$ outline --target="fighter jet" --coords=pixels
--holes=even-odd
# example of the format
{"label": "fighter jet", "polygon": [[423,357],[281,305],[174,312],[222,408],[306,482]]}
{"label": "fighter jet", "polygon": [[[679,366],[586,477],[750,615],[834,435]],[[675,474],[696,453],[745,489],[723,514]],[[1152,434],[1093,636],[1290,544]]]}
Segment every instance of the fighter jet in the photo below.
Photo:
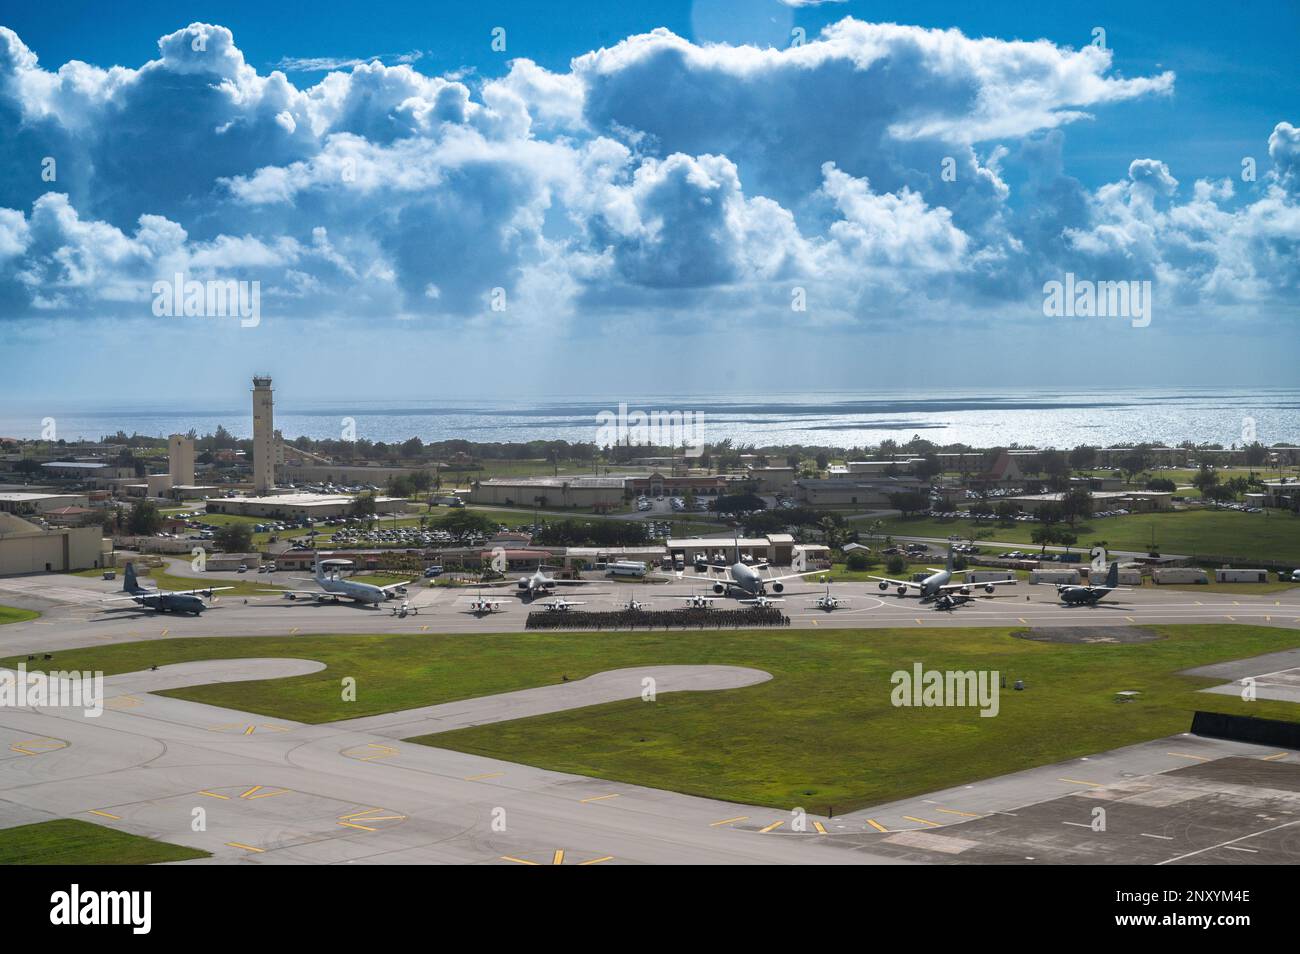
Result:
{"label": "fighter jet", "polygon": [[623,605],[625,609],[632,611],[638,611],[645,610],[649,605],[650,607],[652,601],[639,601],[634,598],[630,599]]}
{"label": "fighter jet", "polygon": [[745,563],[741,558],[737,534],[735,545],[735,561],[732,565],[701,563],[696,564],[697,570],[703,567],[711,571],[720,571],[725,575],[719,578],[710,574],[711,591],[718,596],[731,596],[733,589],[748,598],[766,596],[769,586],[772,593],[779,594],[784,591],[786,581],[821,574],[820,570],[801,571],[774,577],[763,575],[760,571],[768,569],[768,564],[765,560],[753,565]]}
{"label": "fighter jet", "polygon": [[695,608],[706,609],[711,608],[716,598],[699,594],[680,597],[680,599],[684,600],[688,608]]}
{"label": "fighter jet", "polygon": [[476,615],[480,616],[493,613],[506,604],[507,601],[502,599],[490,599],[483,597],[481,593],[469,603],[470,612]]}
{"label": "fighter jet", "polygon": [[320,603],[329,600],[337,603],[341,597],[362,604],[377,604],[393,598],[405,589],[407,581],[381,586],[342,578],[337,571],[353,565],[352,561],[343,559],[331,559],[316,562],[313,580],[322,588],[318,590],[262,591],[269,593],[281,593],[286,600],[313,599]]}
{"label": "fighter jet", "polygon": [[152,590],[141,586],[138,582],[133,562],[129,562],[125,568],[123,591],[129,595],[110,598],[104,602],[132,601],[146,608],[159,612],[188,612],[199,616],[207,606],[198,594],[203,594],[209,597],[215,592],[233,589],[233,587],[210,587],[185,591],[167,591],[158,589]]}
{"label": "fighter jet", "polygon": [[[899,597],[907,596],[909,589],[915,588],[923,602],[929,602],[946,593],[956,592],[964,596],[969,596],[973,586],[982,586],[988,594],[992,594],[996,586],[1015,585],[1016,580],[987,581],[983,584],[957,583],[950,582],[954,573],[953,566],[953,550],[950,544],[944,569],[930,568],[931,574],[919,582],[897,580],[869,575],[868,579],[878,581],[880,590],[886,590],[891,586],[896,587]],[[965,573],[970,571],[955,571]]]}
{"label": "fighter jet", "polygon": [[827,583],[826,592],[815,600],[810,602],[810,605],[829,612],[841,607],[848,605],[846,601],[839,599],[831,594],[829,585]]}
{"label": "fighter jet", "polygon": [[761,608],[767,608],[779,603],[783,603],[785,600],[778,598],[770,598],[761,594],[753,598],[747,599],[738,599],[737,603],[751,605]]}
{"label": "fighter jet", "polygon": [[1105,595],[1118,589],[1118,579],[1119,565],[1118,561],[1112,561],[1103,586],[1057,584],[1057,590],[1058,596],[1062,602],[1068,605],[1096,605]]}
{"label": "fighter jet", "polygon": [[545,607],[548,612],[555,611],[563,612],[568,610],[572,607],[586,605],[585,601],[568,601],[561,597],[550,601],[539,602],[537,605]]}

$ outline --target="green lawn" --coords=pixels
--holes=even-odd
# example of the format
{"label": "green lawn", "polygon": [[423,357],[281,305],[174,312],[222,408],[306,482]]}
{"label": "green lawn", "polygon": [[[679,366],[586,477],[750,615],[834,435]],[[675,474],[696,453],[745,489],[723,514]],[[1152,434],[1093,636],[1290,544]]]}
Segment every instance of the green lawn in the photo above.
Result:
{"label": "green lawn", "polygon": [[57,819],[0,830],[0,865],[131,865],[181,861],[210,857],[209,852],[126,833],[77,819]]}
{"label": "green lawn", "polygon": [[[1080,546],[1086,550],[1095,540],[1104,540],[1110,549],[1145,551],[1149,548],[1153,530],[1159,551],[1195,556],[1199,554],[1234,557],[1238,560],[1265,559],[1300,564],[1300,519],[1283,512],[1250,514],[1237,511],[1191,510],[1093,519],[1081,522],[1076,529]],[[947,520],[924,518],[896,518],[883,520],[880,535],[946,537],[955,533],[966,539],[972,528],[992,533],[986,538],[1014,544],[1031,544],[1032,523],[1001,524],[995,521]]]}
{"label": "green lawn", "polygon": [[39,617],[40,613],[36,611],[5,606],[0,605],[0,625],[12,623],[28,621]]}
{"label": "green lawn", "polygon": [[[314,724],[577,679],[599,671],[643,664],[731,664],[764,669],[774,680],[733,691],[661,695],[657,703],[628,702],[442,734],[417,741],[564,771],[774,807],[847,810],[1184,731],[1196,707],[1296,720],[1295,705],[1195,694],[1215,681],[1174,675],[1185,668],[1296,647],[1300,633],[1248,626],[1162,627],[1162,640],[1143,644],[1068,645],[1017,640],[1006,629],[782,630],[649,633],[558,633],[200,638],[94,647],[55,653],[55,666],[116,673],[187,660],[265,656],[308,658],[326,663],[324,671],[296,678],[195,687],[164,694]],[[890,703],[890,674],[919,661],[931,669],[994,669],[1027,683],[1028,692],[1003,692],[999,717],[982,719],[974,709],[895,709]],[[357,679],[357,702],[340,700],[340,679]],[[1138,701],[1120,704],[1116,692],[1139,689]]]}

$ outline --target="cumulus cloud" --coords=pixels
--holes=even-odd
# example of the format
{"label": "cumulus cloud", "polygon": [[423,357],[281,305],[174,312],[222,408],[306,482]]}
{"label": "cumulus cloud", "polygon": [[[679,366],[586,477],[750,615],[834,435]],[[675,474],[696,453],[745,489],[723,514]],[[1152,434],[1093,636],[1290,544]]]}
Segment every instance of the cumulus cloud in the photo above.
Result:
{"label": "cumulus cloud", "polygon": [[[1116,181],[1090,189],[1069,175],[1062,158],[1065,129],[1099,107],[1169,94],[1173,74],[1122,78],[1105,50],[999,39],[845,18],[802,45],[779,49],[693,43],[661,28],[579,56],[562,72],[519,58],[501,76],[474,83],[459,74],[429,75],[416,68],[417,55],[284,61],[266,75],[249,65],[228,28],[197,22],[159,38],[157,57],[137,67],[68,63],[49,71],[13,31],[0,27],[0,297],[6,317],[141,313],[152,281],[175,274],[259,280],[272,313],[287,318],[344,317],[491,320],[490,301],[504,294],[511,320],[556,330],[619,319],[739,316],[743,321],[788,321],[792,287],[807,288],[817,322],[869,321],[901,308],[963,315],[1030,303],[1042,281],[1068,269],[1102,278],[1151,278],[1181,300],[1266,307],[1293,295],[1297,280],[1300,129],[1280,121],[1267,139],[1272,169],[1247,191],[1226,180],[1180,183],[1169,157],[1135,157]],[[315,85],[298,87],[283,71],[326,71]],[[1003,167],[1023,172],[1013,190]]]}

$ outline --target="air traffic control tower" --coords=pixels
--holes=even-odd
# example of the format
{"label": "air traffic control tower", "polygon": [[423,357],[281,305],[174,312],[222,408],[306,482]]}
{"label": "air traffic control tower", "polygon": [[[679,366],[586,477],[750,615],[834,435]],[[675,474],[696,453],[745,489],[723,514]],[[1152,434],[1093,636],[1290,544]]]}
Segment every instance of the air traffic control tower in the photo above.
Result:
{"label": "air traffic control tower", "polygon": [[273,413],[273,396],[272,381],[268,375],[253,376],[253,458],[254,494],[260,496],[272,494],[275,488],[275,435]]}

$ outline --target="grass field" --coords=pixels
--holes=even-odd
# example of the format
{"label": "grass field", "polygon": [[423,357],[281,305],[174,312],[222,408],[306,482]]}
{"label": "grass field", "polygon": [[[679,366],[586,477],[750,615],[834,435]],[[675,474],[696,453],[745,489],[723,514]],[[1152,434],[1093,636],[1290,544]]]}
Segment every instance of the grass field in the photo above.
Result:
{"label": "grass field", "polygon": [[0,830],[0,865],[128,865],[172,862],[211,857],[209,852],[122,832],[76,819],[57,819]]}
{"label": "grass field", "polygon": [[0,625],[12,623],[28,621],[39,617],[40,613],[35,611],[4,606],[0,606]]}
{"label": "grass field", "polygon": [[[56,652],[59,668],[100,669],[110,674],[186,660],[262,656],[318,659],[328,667],[320,673],[288,679],[194,687],[164,694],[313,724],[582,678],[597,671],[642,664],[729,664],[761,668],[775,676],[770,682],[727,692],[665,694],[653,706],[637,700],[421,738],[428,744],[602,778],[751,803],[838,812],[1184,731],[1196,707],[1295,720],[1295,705],[1196,694],[1215,681],[1177,676],[1180,669],[1300,646],[1297,632],[1241,625],[1160,628],[1162,639],[1150,643],[1072,645],[1016,640],[1008,630],[792,630],[686,633],[561,633],[243,638],[190,638]],[[895,709],[890,702],[890,675],[919,661],[929,670],[994,670],[1027,682],[1027,692],[1004,692],[998,718],[981,718],[975,709]],[[340,701],[340,679],[357,678],[357,702]],[[1119,703],[1117,691],[1140,690],[1136,702]]]}
{"label": "grass field", "polygon": [[[1193,510],[1093,519],[1081,522],[1076,529],[1080,547],[1086,550],[1095,540],[1104,540],[1110,549],[1148,551],[1153,531],[1159,552],[1193,555],[1201,554],[1292,562],[1300,567],[1300,519],[1282,512],[1251,514],[1235,511]],[[943,539],[952,534],[965,536],[974,530],[992,533],[987,539],[1016,544],[1031,544],[1032,523],[1001,524],[994,521],[977,522],[963,519],[943,520],[925,517],[887,519],[882,521],[881,535],[937,537]]]}

